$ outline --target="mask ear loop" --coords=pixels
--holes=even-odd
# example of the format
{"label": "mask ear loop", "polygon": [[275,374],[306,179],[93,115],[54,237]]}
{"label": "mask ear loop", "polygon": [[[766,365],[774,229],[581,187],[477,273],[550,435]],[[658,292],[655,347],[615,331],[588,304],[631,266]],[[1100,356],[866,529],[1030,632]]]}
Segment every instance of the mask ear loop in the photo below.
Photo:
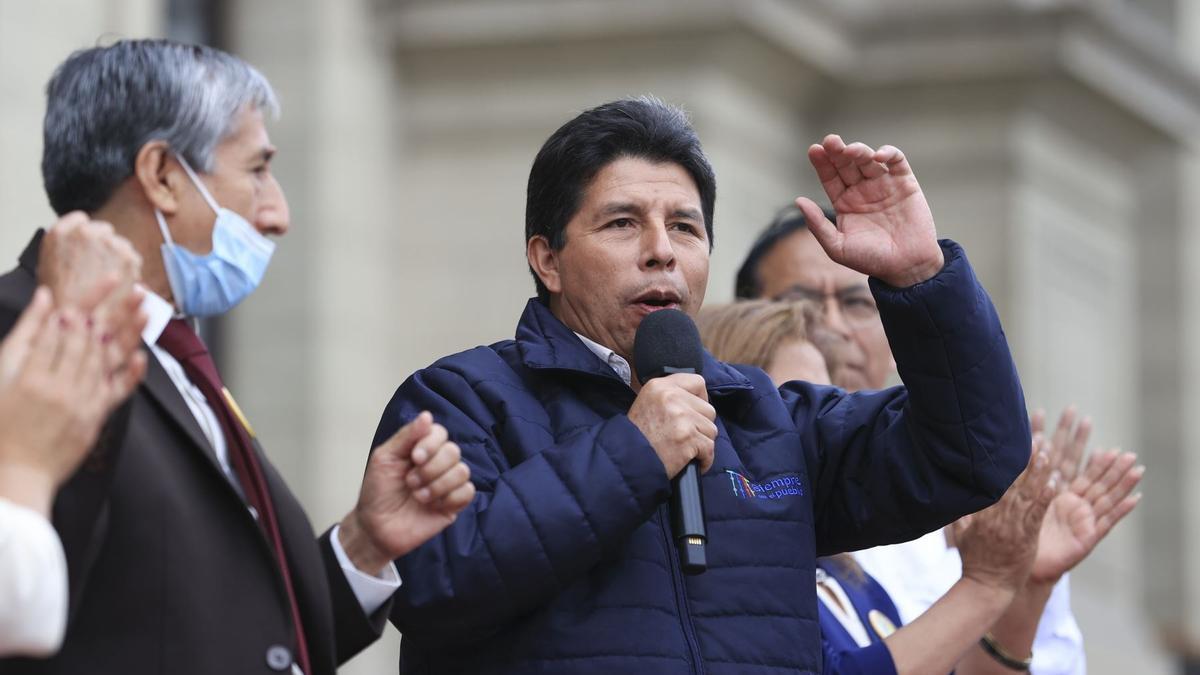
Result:
{"label": "mask ear loop", "polygon": [[220,207],[181,153],[173,152],[174,155],[186,172],[193,183],[209,206],[216,214],[220,214]]}
{"label": "mask ear loop", "polygon": [[162,235],[165,244],[172,246],[174,246],[174,243],[170,235],[169,230],[164,217],[160,210],[155,207],[154,213]]}

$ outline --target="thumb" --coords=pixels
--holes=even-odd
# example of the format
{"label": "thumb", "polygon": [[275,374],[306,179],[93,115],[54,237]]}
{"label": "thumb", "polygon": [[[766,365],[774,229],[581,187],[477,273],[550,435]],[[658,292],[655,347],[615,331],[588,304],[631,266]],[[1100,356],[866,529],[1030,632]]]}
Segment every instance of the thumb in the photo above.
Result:
{"label": "thumb", "polygon": [[795,201],[796,206],[801,210],[809,229],[830,258],[836,260],[835,251],[840,251],[843,236],[834,223],[830,222],[825,216],[821,208],[811,199],[804,197],[798,197]]}
{"label": "thumb", "polygon": [[386,441],[376,449],[376,454],[387,455],[389,459],[408,459],[417,442],[424,438],[431,430],[433,422],[432,414],[427,411],[422,411],[417,417],[403,426]]}

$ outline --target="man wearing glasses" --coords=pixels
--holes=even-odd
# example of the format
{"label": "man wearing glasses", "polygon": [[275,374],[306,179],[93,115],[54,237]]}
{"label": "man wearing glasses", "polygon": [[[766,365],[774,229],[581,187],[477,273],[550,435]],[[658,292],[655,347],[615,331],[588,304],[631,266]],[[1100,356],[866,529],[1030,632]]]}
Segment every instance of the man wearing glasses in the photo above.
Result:
{"label": "man wearing glasses", "polygon": [[[838,358],[831,363],[831,381],[850,391],[883,388],[895,369],[895,364],[866,275],[832,261],[806,226],[802,213],[792,205],[781,212],[758,238],[738,272],[735,292],[738,299],[812,300],[820,306],[824,314],[823,328],[842,343],[837,348]],[[826,216],[833,222],[836,214],[826,210]]]}

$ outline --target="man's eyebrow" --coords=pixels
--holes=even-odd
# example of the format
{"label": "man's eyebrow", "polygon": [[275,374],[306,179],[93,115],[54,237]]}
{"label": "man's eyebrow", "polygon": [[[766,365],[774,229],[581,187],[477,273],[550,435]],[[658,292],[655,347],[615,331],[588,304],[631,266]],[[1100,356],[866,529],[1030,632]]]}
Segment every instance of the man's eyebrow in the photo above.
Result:
{"label": "man's eyebrow", "polygon": [[703,218],[702,214],[697,210],[689,208],[675,209],[671,214],[672,218],[676,218],[687,219],[702,222]]}
{"label": "man's eyebrow", "polygon": [[599,211],[598,216],[604,217],[628,213],[637,214],[641,214],[642,210],[639,206],[633,203],[623,202],[614,202],[606,205]]}
{"label": "man's eyebrow", "polygon": [[812,296],[821,296],[822,292],[818,289],[800,284],[795,284],[774,295],[779,298],[792,294],[802,294]]}
{"label": "man's eyebrow", "polygon": [[868,283],[864,281],[865,282],[856,282],[841,287],[836,290],[836,295],[849,295],[862,292],[870,293],[870,287]]}
{"label": "man's eyebrow", "polygon": [[268,145],[261,148],[258,153],[253,156],[253,159],[265,162],[271,161],[277,152],[277,147]]}

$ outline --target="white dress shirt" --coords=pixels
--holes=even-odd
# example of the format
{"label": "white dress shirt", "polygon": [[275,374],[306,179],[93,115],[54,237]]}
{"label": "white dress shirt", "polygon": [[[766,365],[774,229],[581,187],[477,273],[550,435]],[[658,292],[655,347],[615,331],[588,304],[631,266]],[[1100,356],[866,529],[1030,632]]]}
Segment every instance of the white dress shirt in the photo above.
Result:
{"label": "white dress shirt", "polygon": [[[962,575],[961,562],[957,549],[948,546],[942,530],[937,530],[910,542],[860,551],[853,554],[862,567],[883,586],[894,602],[904,623],[910,623],[926,610],[952,587]],[[1032,675],[1085,675],[1086,667],[1082,634],[1071,611],[1068,576],[1064,575],[1053,590],[1039,623],[1033,646],[1033,660],[1031,668]]]}
{"label": "white dress shirt", "polygon": [[627,385],[631,386],[631,382],[632,372],[631,367],[627,360],[617,354],[612,350],[578,333],[574,334],[599,358],[607,364]]}
{"label": "white dress shirt", "polygon": [[[142,337],[184,399],[213,450],[224,473],[240,494],[244,494],[229,461],[226,439],[215,414],[203,394],[187,377],[182,365],[156,343],[169,322],[175,315],[174,307],[164,299],[144,288],[145,294],[142,310],[148,318]],[[335,526],[330,537],[331,547],[350,586],[365,614],[370,615],[385,603],[402,584],[393,562],[377,577],[358,570],[349,559],[338,539],[339,526]],[[249,507],[256,519],[253,507]]]}
{"label": "white dress shirt", "polygon": [[68,610],[68,586],[65,556],[58,535],[50,523],[36,511],[0,498],[0,656],[47,656],[58,650],[63,638]]}

